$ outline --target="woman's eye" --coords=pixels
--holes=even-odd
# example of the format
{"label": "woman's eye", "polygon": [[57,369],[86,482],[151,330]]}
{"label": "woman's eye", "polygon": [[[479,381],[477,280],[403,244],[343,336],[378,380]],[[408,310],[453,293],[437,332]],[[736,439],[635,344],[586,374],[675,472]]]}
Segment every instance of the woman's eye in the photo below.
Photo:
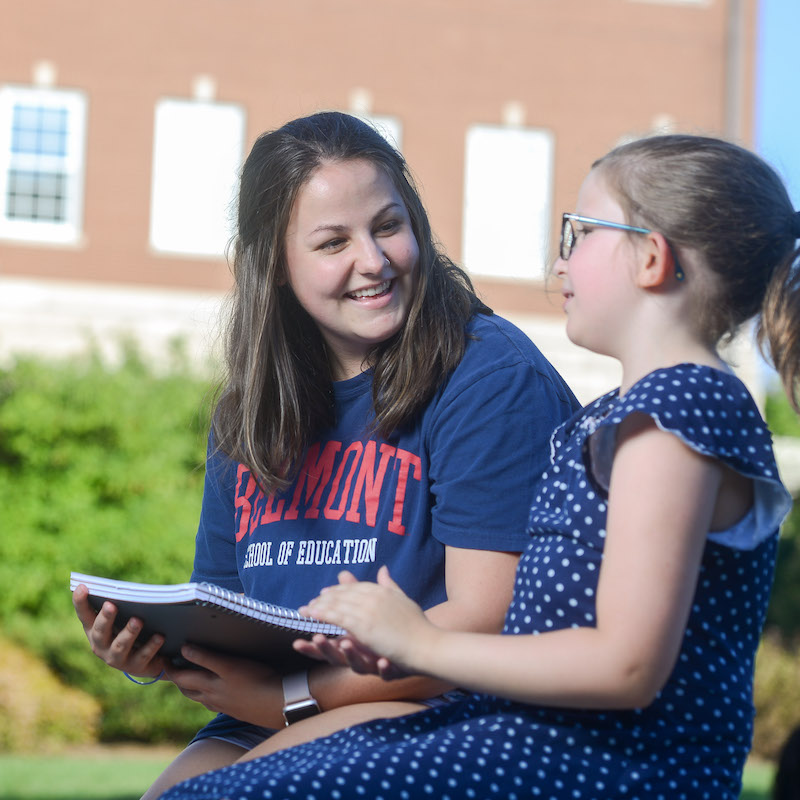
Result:
{"label": "woman's eye", "polygon": [[334,250],[341,247],[345,242],[345,240],[341,238],[337,238],[324,242],[320,247],[320,249],[325,250]]}
{"label": "woman's eye", "polygon": [[393,233],[400,225],[400,221],[393,219],[381,223],[378,227],[378,231],[382,233]]}

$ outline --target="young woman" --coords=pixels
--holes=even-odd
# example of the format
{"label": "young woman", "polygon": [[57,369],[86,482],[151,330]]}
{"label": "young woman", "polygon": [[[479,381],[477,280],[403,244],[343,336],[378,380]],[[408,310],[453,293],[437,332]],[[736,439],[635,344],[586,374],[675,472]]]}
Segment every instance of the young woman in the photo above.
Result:
{"label": "young woman", "polygon": [[[518,553],[525,547],[524,505],[507,503],[509,497],[528,498],[545,464],[550,430],[578,406],[568,388],[525,335],[479,303],[465,274],[436,249],[426,214],[402,157],[369,125],[345,114],[326,113],[296,120],[258,139],[243,167],[234,253],[235,288],[227,340],[228,377],[214,416],[193,578],[293,608],[308,602],[345,567],[362,580],[374,580],[380,564],[390,564],[399,583],[440,627],[498,633],[510,598]],[[95,616],[78,587],[74,603],[95,652],[110,665],[138,676],[167,676],[183,693],[219,713],[144,796],[154,798],[179,779],[230,763],[298,716],[313,715],[302,728],[288,727],[283,740],[296,741],[379,715],[395,715],[447,702],[451,683],[416,676],[390,685],[374,677],[359,677],[343,666],[323,666],[283,679],[264,665],[186,647],[182,656],[204,669],[177,669],[160,659],[158,637],[134,647],[140,626],[136,620],[115,636],[111,603]]]}
{"label": "young woman", "polygon": [[561,278],[568,334],[574,342],[621,360],[623,384],[573,416],[553,435],[551,459],[530,510],[528,547],[521,558],[503,635],[447,630],[432,622],[383,569],[376,583],[344,580],[310,603],[304,611],[344,626],[351,636],[332,644],[317,643],[319,652],[388,678],[410,673],[437,677],[479,692],[459,702],[397,719],[379,719],[319,740],[241,763],[180,784],[164,800],[219,798],[523,798],[739,798],[741,771],[752,739],[752,669],[771,584],[778,528],[792,501],[778,478],[768,430],[745,387],[718,356],[718,341],[760,311],[760,331],[796,408],[800,386],[800,279],[796,270],[800,221],[778,176],[754,154],[719,140],[685,135],[645,139],[618,148],[595,164],[579,192],[577,213],[565,214],[557,275]]}

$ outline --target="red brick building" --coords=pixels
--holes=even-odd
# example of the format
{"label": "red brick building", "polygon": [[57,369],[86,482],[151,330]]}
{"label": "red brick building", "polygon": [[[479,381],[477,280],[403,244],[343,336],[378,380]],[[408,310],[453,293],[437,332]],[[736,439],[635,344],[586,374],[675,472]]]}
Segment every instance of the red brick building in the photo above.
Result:
{"label": "red brick building", "polygon": [[207,331],[216,299],[230,284],[223,252],[228,233],[226,209],[237,168],[256,135],[287,120],[320,109],[350,110],[377,120],[395,137],[418,178],[435,230],[451,255],[469,269],[490,306],[521,323],[578,386],[590,391],[589,363],[563,343],[559,305],[548,300],[541,280],[562,211],[572,207],[580,182],[592,160],[622,139],[662,129],[724,134],[747,144],[750,138],[756,0],[407,0],[403,5],[382,0],[142,0],[138,3],[30,0],[5,9],[0,30],[0,351],[67,348],[82,327],[104,334],[128,325],[160,336],[191,329]]}

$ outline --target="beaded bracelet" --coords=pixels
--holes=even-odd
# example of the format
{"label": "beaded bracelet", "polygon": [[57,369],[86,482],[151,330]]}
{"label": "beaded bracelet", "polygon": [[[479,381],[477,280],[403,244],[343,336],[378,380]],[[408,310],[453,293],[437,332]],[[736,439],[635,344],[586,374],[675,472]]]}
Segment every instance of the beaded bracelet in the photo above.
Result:
{"label": "beaded bracelet", "polygon": [[123,672],[126,678],[132,682],[138,685],[144,686],[153,684],[157,682],[164,676],[165,672],[163,669],[156,677],[151,680],[147,681],[141,681],[133,677],[126,672]]}

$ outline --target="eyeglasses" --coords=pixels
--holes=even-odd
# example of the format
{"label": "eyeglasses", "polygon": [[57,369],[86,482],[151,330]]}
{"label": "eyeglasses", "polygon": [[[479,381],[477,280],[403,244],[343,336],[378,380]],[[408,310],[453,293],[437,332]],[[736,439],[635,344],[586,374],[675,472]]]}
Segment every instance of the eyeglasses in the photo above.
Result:
{"label": "eyeglasses", "polygon": [[[571,213],[564,213],[562,219],[562,226],[560,242],[560,256],[563,261],[568,261],[576,242],[578,232],[573,223],[577,222],[592,227],[602,227],[634,233],[649,234],[653,232],[652,230],[620,223],[586,217]],[[682,281],[686,276],[671,245],[667,242],[673,257],[675,268],[675,276],[678,281]]]}

